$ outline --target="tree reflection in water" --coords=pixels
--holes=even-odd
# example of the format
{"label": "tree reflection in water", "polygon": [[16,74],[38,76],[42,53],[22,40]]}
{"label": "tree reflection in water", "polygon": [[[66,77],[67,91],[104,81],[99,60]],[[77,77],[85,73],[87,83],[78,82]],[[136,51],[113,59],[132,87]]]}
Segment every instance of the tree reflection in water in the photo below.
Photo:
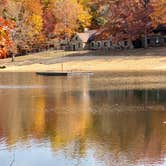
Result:
{"label": "tree reflection in water", "polygon": [[[22,74],[15,74],[14,77],[7,77],[6,82],[1,81],[1,85],[10,83],[14,84],[31,86],[32,88],[22,89],[18,88],[0,89],[0,103],[1,107],[0,112],[0,138],[2,146],[0,146],[0,155],[2,151],[4,155],[17,149],[20,151],[23,149],[27,152],[36,147],[44,148],[48,148],[50,152],[54,152],[54,161],[57,161],[57,153],[66,156],[71,160],[86,164],[87,161],[94,161],[101,164],[108,165],[122,165],[163,164],[165,155],[166,145],[166,125],[162,122],[166,121],[166,106],[165,102],[166,90],[106,90],[102,88],[94,90],[90,84],[93,78],[84,77],[68,78],[36,77],[32,74],[28,74],[34,79],[30,80]],[[33,88],[32,85],[42,85],[44,88]],[[37,160],[43,160],[39,155]],[[16,162],[20,160],[18,155]],[[49,158],[46,154],[45,158]]]}

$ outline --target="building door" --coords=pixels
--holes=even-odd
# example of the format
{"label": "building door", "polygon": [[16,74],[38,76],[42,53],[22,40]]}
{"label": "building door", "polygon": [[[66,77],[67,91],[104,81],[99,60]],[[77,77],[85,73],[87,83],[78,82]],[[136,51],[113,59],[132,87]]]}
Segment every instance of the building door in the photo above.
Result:
{"label": "building door", "polygon": [[138,40],[133,41],[133,44],[134,48],[142,48],[143,47],[141,39],[136,39]]}
{"label": "building door", "polygon": [[76,45],[73,45],[73,51],[76,51]]}

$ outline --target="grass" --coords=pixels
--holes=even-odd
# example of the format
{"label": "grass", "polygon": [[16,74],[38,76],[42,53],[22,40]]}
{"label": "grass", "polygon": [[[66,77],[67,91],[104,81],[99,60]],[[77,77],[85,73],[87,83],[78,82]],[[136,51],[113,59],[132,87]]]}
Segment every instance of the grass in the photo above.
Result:
{"label": "grass", "polygon": [[159,47],[161,48],[138,49],[131,50],[127,50],[95,51],[74,51],[76,52],[68,51],[55,51],[55,50],[36,53],[18,57],[15,58],[15,62],[11,62],[11,58],[5,59],[0,59],[0,66],[8,66],[0,71],[28,71],[51,70],[59,70],[62,63],[64,65],[66,70],[78,70],[83,71],[81,70],[90,71],[133,71],[156,70],[160,71],[166,70],[166,47]]}

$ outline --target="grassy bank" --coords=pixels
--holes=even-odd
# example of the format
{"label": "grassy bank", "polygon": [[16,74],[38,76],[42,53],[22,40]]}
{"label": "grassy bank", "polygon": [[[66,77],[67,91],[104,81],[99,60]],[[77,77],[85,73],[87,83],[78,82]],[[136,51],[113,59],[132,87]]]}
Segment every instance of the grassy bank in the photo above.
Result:
{"label": "grassy bank", "polygon": [[166,71],[166,48],[150,48],[148,49],[127,50],[117,51],[88,51],[74,52],[54,51],[50,51],[32,54],[15,58],[15,62],[11,62],[11,58],[5,59],[0,59],[0,66],[5,65],[6,68],[0,70],[2,72],[8,71],[19,72],[33,72],[40,71],[57,70],[61,70],[63,63],[63,69],[69,71],[103,71],[118,72],[147,71]]}

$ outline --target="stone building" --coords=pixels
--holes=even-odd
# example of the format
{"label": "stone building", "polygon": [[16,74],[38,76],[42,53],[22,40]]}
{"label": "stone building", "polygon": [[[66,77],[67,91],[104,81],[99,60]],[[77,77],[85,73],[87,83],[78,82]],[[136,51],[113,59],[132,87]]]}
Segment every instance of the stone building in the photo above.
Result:
{"label": "stone building", "polygon": [[[77,51],[82,50],[103,50],[122,49],[140,48],[144,48],[145,44],[145,37],[143,36],[139,38],[134,41],[130,42],[126,39],[120,41],[115,44],[116,43],[113,43],[110,31],[107,29],[101,29],[99,30],[94,30],[86,31],[83,33],[76,33],[72,38],[67,45],[67,50]],[[161,24],[155,29],[153,31],[147,38],[148,47],[155,47],[162,46],[166,46],[166,24]]]}
{"label": "stone building", "polygon": [[69,47],[68,49],[72,51],[76,51],[89,49],[89,39],[92,35],[96,33],[96,30],[88,30],[90,31],[86,31],[82,33],[77,33],[73,36],[69,42]]}
{"label": "stone building", "polygon": [[116,43],[113,43],[112,37],[109,30],[105,29],[101,30],[95,33],[89,40],[90,49],[93,50],[104,50],[119,49],[126,49],[131,47],[130,44],[131,43],[127,40],[124,40],[126,39],[120,41],[115,44]]}
{"label": "stone building", "polygon": [[166,24],[161,24],[155,29],[153,30],[154,34],[150,36],[148,36],[148,46],[154,47],[161,46],[166,46]]}

